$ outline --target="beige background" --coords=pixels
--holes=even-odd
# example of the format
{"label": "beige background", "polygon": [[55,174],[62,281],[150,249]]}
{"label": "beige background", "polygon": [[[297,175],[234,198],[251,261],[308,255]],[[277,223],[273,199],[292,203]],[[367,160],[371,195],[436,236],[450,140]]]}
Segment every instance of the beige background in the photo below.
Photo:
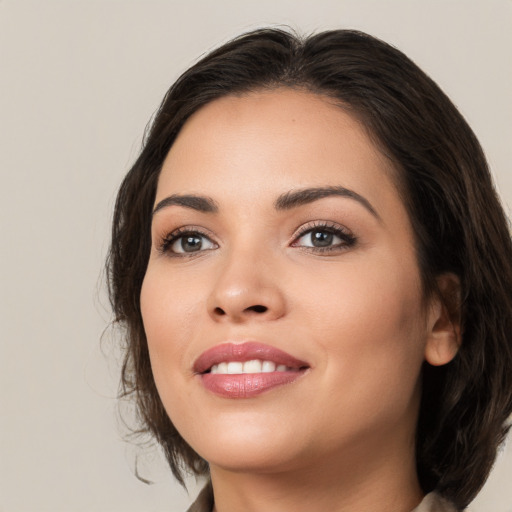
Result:
{"label": "beige background", "polygon": [[[469,120],[485,148],[505,204],[512,203],[512,0],[455,1],[283,0],[249,2],[225,0],[167,1],[32,1],[0,0],[0,173],[1,245],[0,446],[0,512],[184,511],[190,499],[172,480],[157,454],[151,452],[142,459],[141,473],[155,482],[151,487],[141,483],[132,474],[133,462],[139,451],[121,441],[115,413],[117,378],[115,341],[107,332],[100,350],[100,337],[110,319],[100,274],[108,242],[109,222],[117,185],[137,154],[144,127],[170,83],[203,52],[245,30],[268,24],[289,24],[303,31],[340,27],[360,28],[397,45],[439,82]],[[512,512],[512,450],[509,446],[472,511],[477,512]]]}

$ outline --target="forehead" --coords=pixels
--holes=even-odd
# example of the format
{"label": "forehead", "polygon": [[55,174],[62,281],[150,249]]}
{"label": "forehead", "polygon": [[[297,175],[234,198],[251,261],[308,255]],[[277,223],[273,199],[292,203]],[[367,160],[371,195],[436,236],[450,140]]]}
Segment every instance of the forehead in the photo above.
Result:
{"label": "forehead", "polygon": [[395,171],[390,161],[382,155],[370,139],[364,125],[329,98],[304,91],[283,88],[270,91],[260,91],[237,96],[227,96],[209,103],[194,114],[184,125],[165,160],[159,180],[156,202],[171,193],[206,193],[226,200],[232,199],[252,201],[257,195],[262,201],[283,191],[301,187],[337,185],[346,187],[371,198],[375,206],[390,199],[397,200],[397,192],[393,184]]}

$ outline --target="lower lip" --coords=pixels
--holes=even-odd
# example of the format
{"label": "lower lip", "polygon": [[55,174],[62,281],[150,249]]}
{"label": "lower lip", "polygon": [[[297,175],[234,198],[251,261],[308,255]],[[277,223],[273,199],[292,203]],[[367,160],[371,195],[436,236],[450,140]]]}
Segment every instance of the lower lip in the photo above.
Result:
{"label": "lower lip", "polygon": [[283,385],[292,383],[297,379],[304,374],[306,370],[300,370],[296,371],[277,372],[250,374],[214,374],[208,373],[200,375],[204,387],[215,394],[223,397],[236,399],[249,398],[256,396],[262,393]]}

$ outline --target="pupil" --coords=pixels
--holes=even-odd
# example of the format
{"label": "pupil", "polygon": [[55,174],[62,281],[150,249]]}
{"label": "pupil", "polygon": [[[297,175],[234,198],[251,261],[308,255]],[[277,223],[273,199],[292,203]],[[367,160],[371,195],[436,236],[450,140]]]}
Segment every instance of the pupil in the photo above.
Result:
{"label": "pupil", "polygon": [[189,236],[182,239],[182,247],[184,251],[189,252],[198,251],[201,247],[202,243],[201,242],[201,238],[196,236]]}
{"label": "pupil", "polygon": [[325,232],[320,231],[317,231],[313,232],[313,246],[320,247],[332,245],[333,235],[334,234]]}

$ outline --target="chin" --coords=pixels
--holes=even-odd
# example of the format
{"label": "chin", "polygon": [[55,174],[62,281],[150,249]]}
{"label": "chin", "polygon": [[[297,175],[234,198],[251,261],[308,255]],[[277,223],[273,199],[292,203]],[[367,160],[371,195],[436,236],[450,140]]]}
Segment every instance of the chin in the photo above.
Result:
{"label": "chin", "polygon": [[292,448],[293,452],[282,448],[278,449],[274,446],[260,445],[259,446],[253,445],[249,447],[245,446],[228,446],[224,445],[221,449],[214,447],[205,454],[210,466],[215,466],[227,471],[238,472],[256,473],[279,472],[289,470],[296,464],[294,462],[300,461],[300,454],[296,451],[296,447]]}
{"label": "chin", "polygon": [[263,426],[248,422],[232,423],[229,427],[209,424],[207,432],[203,431],[187,441],[201,457],[208,461],[210,465],[217,466],[227,470],[242,472],[260,472],[273,471],[290,467],[295,459],[300,461],[303,443],[299,442],[288,427]]}

